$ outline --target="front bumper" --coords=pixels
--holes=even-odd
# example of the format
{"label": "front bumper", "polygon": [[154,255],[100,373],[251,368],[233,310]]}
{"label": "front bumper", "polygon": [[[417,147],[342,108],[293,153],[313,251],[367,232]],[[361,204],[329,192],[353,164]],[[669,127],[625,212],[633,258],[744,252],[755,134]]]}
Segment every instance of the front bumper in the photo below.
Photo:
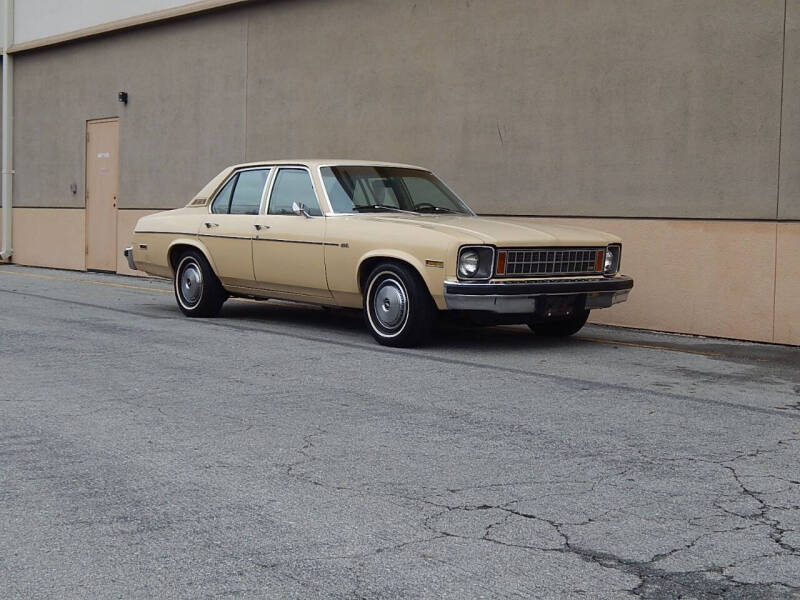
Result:
{"label": "front bumper", "polygon": [[459,282],[445,281],[444,286],[444,297],[448,309],[453,310],[480,311],[508,314],[531,314],[536,312],[540,305],[553,296],[573,296],[578,303],[582,300],[586,309],[606,308],[618,303],[626,301],[633,284],[633,278],[623,275],[613,277],[570,279],[548,279],[520,282]]}
{"label": "front bumper", "polygon": [[132,247],[126,247],[123,254],[127,260],[129,266],[131,270],[137,270],[133,257],[133,251]]}

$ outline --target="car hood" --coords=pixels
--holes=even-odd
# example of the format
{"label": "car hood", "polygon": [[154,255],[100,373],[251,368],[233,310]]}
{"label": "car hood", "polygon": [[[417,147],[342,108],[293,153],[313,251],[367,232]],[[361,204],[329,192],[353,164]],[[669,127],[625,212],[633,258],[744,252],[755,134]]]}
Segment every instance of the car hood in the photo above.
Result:
{"label": "car hood", "polygon": [[469,244],[478,242],[500,246],[598,246],[620,242],[620,238],[608,233],[586,228],[538,222],[531,218],[524,220],[517,218],[491,217],[478,217],[454,215],[416,215],[395,214],[391,215],[369,215],[369,218],[386,222],[401,223],[438,231],[462,239]]}

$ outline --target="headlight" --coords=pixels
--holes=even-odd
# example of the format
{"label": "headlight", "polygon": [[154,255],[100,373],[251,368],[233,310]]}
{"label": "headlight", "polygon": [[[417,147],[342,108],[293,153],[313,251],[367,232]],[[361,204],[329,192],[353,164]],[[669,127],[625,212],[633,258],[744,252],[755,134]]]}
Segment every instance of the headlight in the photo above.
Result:
{"label": "headlight", "polygon": [[495,251],[493,247],[489,246],[467,246],[460,249],[458,260],[457,274],[460,279],[489,279],[492,275]]}
{"label": "headlight", "polygon": [[466,250],[461,255],[459,263],[459,276],[468,278],[473,277],[478,270],[479,264],[479,254],[474,250]]}
{"label": "headlight", "polygon": [[620,266],[621,246],[617,244],[613,244],[608,246],[606,249],[604,262],[603,273],[606,275],[613,275],[619,271]]}

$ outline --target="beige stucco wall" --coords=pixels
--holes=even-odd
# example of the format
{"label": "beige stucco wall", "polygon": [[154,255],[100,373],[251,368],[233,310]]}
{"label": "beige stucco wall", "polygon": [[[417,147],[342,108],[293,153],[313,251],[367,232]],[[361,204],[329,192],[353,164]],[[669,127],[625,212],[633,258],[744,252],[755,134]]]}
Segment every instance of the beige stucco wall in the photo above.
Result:
{"label": "beige stucco wall", "polygon": [[[700,2],[601,0],[504,0],[493,2],[437,2],[340,0],[332,2],[267,3],[250,12],[248,35],[247,156],[327,154],[395,159],[433,166],[480,213],[550,215],[775,218],[784,0],[705,0]],[[264,57],[284,57],[261,63]]]}
{"label": "beige stucco wall", "polygon": [[[16,108],[15,113],[15,206],[83,207],[85,194],[85,160],[84,139],[87,120],[108,117],[120,118],[120,174],[118,207],[123,208],[170,208],[184,205],[223,166],[244,159],[242,110],[244,106],[244,20],[238,13],[224,12],[208,17],[181,20],[96,39],[15,55]],[[116,99],[119,90],[130,93],[127,107]],[[75,195],[69,190],[72,182],[78,186]]]}
{"label": "beige stucco wall", "polygon": [[780,200],[778,218],[800,220],[800,0],[787,0],[786,43],[784,66],[784,84],[782,121],[780,180]]}
{"label": "beige stucco wall", "polygon": [[[772,219],[776,216],[784,0],[596,1],[505,0],[466,3],[454,0],[436,2],[343,0],[324,2],[299,0],[259,3],[17,55],[17,186],[19,206],[83,206],[83,159],[79,144],[87,118],[121,117],[121,208],[166,208],[182,204],[222,166],[245,159],[307,155],[370,157],[431,165],[481,213]],[[795,88],[786,86],[784,106],[798,106]],[[127,107],[116,101],[119,89],[131,94]],[[68,191],[73,181],[80,187],[76,196]]]}

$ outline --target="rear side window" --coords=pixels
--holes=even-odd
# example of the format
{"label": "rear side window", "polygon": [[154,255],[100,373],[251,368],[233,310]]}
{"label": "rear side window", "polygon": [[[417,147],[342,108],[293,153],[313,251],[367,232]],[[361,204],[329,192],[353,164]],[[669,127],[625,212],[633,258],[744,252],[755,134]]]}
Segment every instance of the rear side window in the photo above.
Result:
{"label": "rear side window", "polygon": [[257,215],[259,212],[261,200],[264,188],[269,175],[270,169],[255,169],[240,172],[230,179],[217,195],[212,205],[211,212],[218,214],[234,214]]}
{"label": "rear side window", "polygon": [[242,214],[255,215],[259,213],[262,195],[269,173],[269,169],[247,170],[240,173],[233,193],[230,205],[230,214]]}
{"label": "rear side window", "polygon": [[237,176],[233,176],[219,192],[212,204],[211,212],[217,214],[224,214],[229,213],[231,193],[236,182]]}

